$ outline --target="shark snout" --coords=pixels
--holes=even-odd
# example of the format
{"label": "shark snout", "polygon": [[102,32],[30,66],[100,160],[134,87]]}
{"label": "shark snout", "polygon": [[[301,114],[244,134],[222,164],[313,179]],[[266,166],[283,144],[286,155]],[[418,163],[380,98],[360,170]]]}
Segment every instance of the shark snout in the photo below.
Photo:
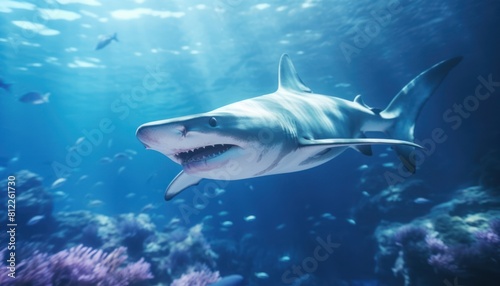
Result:
{"label": "shark snout", "polygon": [[166,151],[167,145],[176,144],[173,142],[178,142],[184,138],[188,132],[186,127],[182,124],[162,123],[155,123],[153,124],[149,123],[141,126],[137,129],[136,134],[137,138],[144,144],[147,149],[151,149],[159,151]]}
{"label": "shark snout", "polygon": [[141,126],[137,129],[136,134],[136,136],[139,140],[144,145],[146,149],[150,149],[151,148],[149,145],[153,140],[151,134],[151,129],[147,126]]}

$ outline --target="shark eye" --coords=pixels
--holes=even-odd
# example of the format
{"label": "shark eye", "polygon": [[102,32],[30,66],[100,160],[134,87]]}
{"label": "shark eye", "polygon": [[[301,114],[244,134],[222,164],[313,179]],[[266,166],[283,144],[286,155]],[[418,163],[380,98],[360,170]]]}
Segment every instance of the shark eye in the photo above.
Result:
{"label": "shark eye", "polygon": [[212,127],[216,127],[217,125],[217,121],[215,117],[211,117],[209,120],[209,125]]}

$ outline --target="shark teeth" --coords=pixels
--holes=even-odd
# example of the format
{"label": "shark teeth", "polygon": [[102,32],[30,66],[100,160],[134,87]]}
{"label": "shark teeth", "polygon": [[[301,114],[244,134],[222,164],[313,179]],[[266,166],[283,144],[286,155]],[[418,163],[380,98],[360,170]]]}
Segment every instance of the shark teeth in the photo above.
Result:
{"label": "shark teeth", "polygon": [[191,149],[181,152],[175,154],[175,157],[180,160],[182,164],[186,164],[194,162],[202,161],[210,159],[219,156],[235,146],[230,144],[215,144],[213,145],[209,145]]}

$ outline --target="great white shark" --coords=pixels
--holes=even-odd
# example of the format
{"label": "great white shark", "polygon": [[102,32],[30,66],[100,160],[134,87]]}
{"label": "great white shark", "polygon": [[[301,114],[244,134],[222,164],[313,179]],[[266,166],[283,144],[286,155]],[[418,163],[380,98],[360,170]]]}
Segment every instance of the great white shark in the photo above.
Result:
{"label": "great white shark", "polygon": [[[156,150],[184,168],[166,188],[165,199],[169,200],[188,187],[196,185],[203,179],[215,179],[234,180],[301,171],[321,165],[337,156],[348,148],[353,148],[366,155],[372,155],[371,145],[382,144],[392,145],[406,168],[411,172],[415,172],[415,164],[411,154],[414,148],[422,148],[413,142],[415,122],[424,104],[449,72],[454,67],[461,61],[461,56],[440,62],[421,73],[408,83],[392,100],[386,108],[382,110],[371,108],[363,103],[360,94],[352,101],[314,93],[302,81],[296,71],[288,55],[284,54],[280,59],[278,75],[278,90],[272,93],[233,103],[205,113],[151,122],[141,125],[137,130],[136,135],[146,148]],[[367,138],[365,133],[371,131],[385,132],[389,138]]]}

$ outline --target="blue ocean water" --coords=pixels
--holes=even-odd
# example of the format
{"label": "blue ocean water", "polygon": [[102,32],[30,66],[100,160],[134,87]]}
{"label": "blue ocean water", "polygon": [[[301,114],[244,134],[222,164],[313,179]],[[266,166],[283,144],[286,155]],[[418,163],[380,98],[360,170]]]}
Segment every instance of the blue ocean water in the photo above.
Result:
{"label": "blue ocean water", "polygon": [[[499,27],[500,2],[496,1],[351,1],[341,0],[261,1],[239,0],[193,1],[158,1],[47,0],[43,1],[1,1],[0,6],[0,80],[12,86],[0,89],[0,181],[22,170],[28,170],[43,178],[42,185],[54,198],[52,214],[56,222],[62,214],[84,210],[111,218],[127,213],[146,214],[158,231],[186,230],[202,222],[204,238],[218,256],[209,267],[223,276],[240,273],[248,285],[412,285],[443,285],[460,275],[444,271],[429,280],[440,282],[407,282],[378,269],[384,265],[375,259],[380,246],[375,230],[386,220],[406,224],[431,212],[431,208],[454,199],[455,192],[476,185],[497,188],[498,166],[500,87]],[[422,157],[416,173],[408,178],[398,173],[399,160],[393,151],[384,146],[375,146],[371,158],[350,149],[324,165],[302,172],[228,182],[216,198],[202,198],[192,190],[185,191],[172,201],[164,202],[164,190],[182,168],[159,153],[145,149],[135,136],[137,127],[147,122],[206,112],[224,105],[276,91],[278,81],[278,62],[283,52],[288,54],[305,84],[315,92],[351,100],[360,93],[367,105],[383,109],[406,84],[421,72],[442,60],[463,55],[463,61],[452,70],[425,105],[415,125],[415,139],[431,151]],[[389,199],[377,209],[376,195],[391,189],[394,179],[399,189],[411,188],[408,182],[416,182],[418,190],[409,197]],[[320,240],[338,244],[325,261],[306,262],[308,257],[313,257]],[[168,285],[182,273],[159,279],[155,261],[145,247],[142,254],[154,269],[155,280],[146,285]],[[55,244],[39,237],[36,229],[19,226],[22,243]],[[48,102],[33,104],[19,101],[27,92],[50,93]],[[38,249],[48,253],[72,247],[75,241],[62,235],[58,246]],[[94,49],[98,42],[116,32],[117,38],[99,50]],[[444,140],[428,143],[436,129],[442,130]],[[495,217],[498,206],[492,203],[484,211]],[[306,263],[301,275],[293,272],[293,266]],[[396,212],[402,199],[408,199],[403,213]],[[298,280],[284,278],[287,270],[291,271]],[[60,186],[50,186],[59,178],[65,178]],[[478,86],[490,96],[478,96]],[[499,281],[499,272],[486,272]],[[112,251],[101,244],[88,246]],[[64,240],[72,242],[62,247]],[[55,227],[47,236],[57,232]]]}

